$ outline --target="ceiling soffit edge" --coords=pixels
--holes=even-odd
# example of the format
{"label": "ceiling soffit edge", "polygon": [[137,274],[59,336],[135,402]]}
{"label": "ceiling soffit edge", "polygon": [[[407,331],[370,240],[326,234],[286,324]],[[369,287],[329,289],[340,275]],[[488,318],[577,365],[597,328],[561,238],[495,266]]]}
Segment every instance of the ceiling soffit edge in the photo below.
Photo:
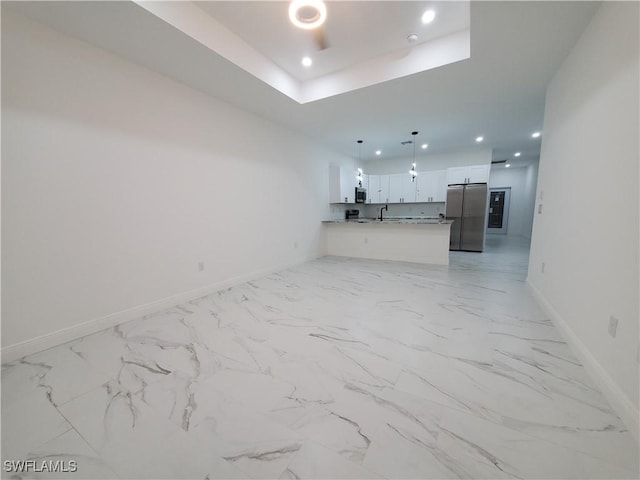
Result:
{"label": "ceiling soffit edge", "polygon": [[470,58],[470,32],[469,28],[433,39],[429,41],[358,63],[345,69],[316,78],[302,81],[296,79],[191,1],[175,2],[134,0],[137,5],[177,29],[215,53],[221,56],[300,104],[308,103],[428,70]]}

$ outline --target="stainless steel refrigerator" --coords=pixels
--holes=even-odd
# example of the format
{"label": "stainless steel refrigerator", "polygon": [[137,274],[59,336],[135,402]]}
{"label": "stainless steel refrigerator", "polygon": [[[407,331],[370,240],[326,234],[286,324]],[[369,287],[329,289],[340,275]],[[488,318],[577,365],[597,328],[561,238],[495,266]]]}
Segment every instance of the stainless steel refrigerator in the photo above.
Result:
{"label": "stainless steel refrigerator", "polygon": [[446,210],[446,220],[453,220],[450,233],[450,250],[458,250],[478,252],[483,251],[484,243],[487,197],[487,184],[468,184],[464,185],[449,185],[447,193]]}

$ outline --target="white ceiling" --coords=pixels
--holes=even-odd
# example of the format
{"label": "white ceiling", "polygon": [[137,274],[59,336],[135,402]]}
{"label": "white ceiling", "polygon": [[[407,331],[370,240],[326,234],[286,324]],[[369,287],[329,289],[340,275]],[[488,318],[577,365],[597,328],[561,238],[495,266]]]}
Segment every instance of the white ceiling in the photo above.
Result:
{"label": "white ceiling", "polygon": [[[199,2],[191,5],[241,39],[256,54],[243,57],[254,61],[239,67],[189,32],[190,25],[183,24],[180,29],[148,11],[157,8],[168,10],[186,2],[145,2],[144,7],[132,2],[2,2],[2,7],[12,8],[56,28],[160,72],[204,92],[300,132],[349,155],[357,156],[356,140],[363,139],[362,159],[374,158],[373,150],[382,149],[384,158],[407,156],[407,147],[399,143],[411,138],[410,131],[419,130],[417,142],[430,144],[426,154],[476,147],[475,136],[484,135],[483,147],[492,147],[494,159],[509,159],[513,167],[537,160],[541,141],[530,138],[533,131],[542,129],[545,91],[547,84],[584,29],[598,6],[597,2],[470,2],[471,58],[461,61],[302,104],[256,77],[271,62],[296,81],[313,77],[298,67],[300,52],[313,47],[309,39],[291,40],[298,32],[282,26],[281,12],[284,2]],[[407,50],[398,37],[416,28],[415,15],[432,4],[443,11],[454,6],[426,1],[362,2],[330,2],[326,30],[329,49],[315,53],[332,59],[320,62],[319,76],[383,54],[393,55],[393,49]],[[210,37],[217,40],[216,49],[231,57],[232,45],[222,42],[232,37]],[[423,29],[417,32],[425,43],[432,41]],[[519,159],[512,157],[515,151],[523,152]],[[440,12],[433,25],[442,20]],[[359,13],[362,8],[374,13]]]}
{"label": "white ceiling", "polygon": [[[391,53],[406,54],[413,48],[434,39],[465,30],[469,28],[469,1],[448,2],[396,1],[327,1],[328,18],[322,31],[329,47],[321,51],[315,41],[313,32],[302,30],[292,25],[288,18],[288,1],[249,1],[240,3],[228,1],[199,1],[195,4],[298,80],[306,80],[328,74]],[[436,11],[438,20],[428,25],[421,24],[421,16],[427,8]],[[300,60],[304,56],[308,56],[314,60],[312,68],[303,67]],[[408,42],[407,36],[412,33],[418,34],[418,40],[412,44]]]}

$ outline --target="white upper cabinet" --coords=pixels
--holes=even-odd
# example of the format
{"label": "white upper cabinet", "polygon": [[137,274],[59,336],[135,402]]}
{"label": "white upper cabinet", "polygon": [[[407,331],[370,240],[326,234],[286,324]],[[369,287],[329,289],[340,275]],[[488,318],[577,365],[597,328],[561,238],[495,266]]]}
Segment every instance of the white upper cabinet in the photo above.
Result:
{"label": "white upper cabinet", "polygon": [[[461,167],[454,167],[443,170],[419,172],[414,182],[409,172],[388,175],[362,174],[362,187],[367,190],[366,203],[371,204],[402,203],[413,203],[446,202],[447,186],[451,184],[488,183],[489,179],[490,165],[473,165]],[[355,189],[358,185],[357,170],[336,166],[330,166],[330,203],[355,204]]]}
{"label": "white upper cabinet", "polygon": [[413,178],[408,172],[402,174],[402,203],[415,203],[417,194],[417,178]]}
{"label": "white upper cabinet", "polygon": [[440,171],[419,172],[416,180],[417,182],[417,187],[416,202],[424,203],[429,202],[446,202],[447,178],[447,170],[438,170]]}
{"label": "white upper cabinet", "polygon": [[389,177],[389,184],[388,203],[402,203],[402,174],[390,174]]}
{"label": "white upper cabinet", "polygon": [[378,203],[387,203],[391,202],[389,190],[390,184],[390,175],[377,175],[369,174],[369,187],[367,191],[367,203],[377,204]]}
{"label": "white upper cabinet", "polygon": [[390,175],[379,175],[378,201],[374,203],[389,203],[390,199]]}
{"label": "white upper cabinet", "polygon": [[354,170],[337,166],[329,166],[329,197],[330,203],[355,203],[355,187],[358,185],[357,172]]}
{"label": "white upper cabinet", "polygon": [[469,181],[467,183],[489,183],[490,165],[475,165],[468,167],[468,177]]}
{"label": "white upper cabinet", "polygon": [[367,195],[366,202],[367,204],[374,203],[378,203],[378,199],[379,195],[378,191],[379,189],[379,175],[367,175]]}
{"label": "white upper cabinet", "polygon": [[472,165],[474,166],[452,167],[447,169],[447,185],[454,184],[481,183],[488,183],[489,179],[490,165]]}
{"label": "white upper cabinet", "polygon": [[454,184],[462,184],[467,183],[467,167],[452,167],[447,169],[447,185]]}
{"label": "white upper cabinet", "polygon": [[403,173],[401,174],[395,174],[389,175],[389,194],[388,203],[414,203],[416,200],[416,182],[412,182],[411,177],[408,173]]}

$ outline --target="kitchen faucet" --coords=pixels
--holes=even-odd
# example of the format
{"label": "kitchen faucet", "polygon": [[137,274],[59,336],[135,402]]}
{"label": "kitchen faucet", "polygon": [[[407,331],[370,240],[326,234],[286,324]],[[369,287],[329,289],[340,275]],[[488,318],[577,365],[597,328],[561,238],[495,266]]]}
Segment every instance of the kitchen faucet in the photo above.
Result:
{"label": "kitchen faucet", "polygon": [[383,220],[383,216],[382,211],[384,210],[388,211],[388,204],[383,207],[380,208],[380,213],[379,220],[381,221]]}

